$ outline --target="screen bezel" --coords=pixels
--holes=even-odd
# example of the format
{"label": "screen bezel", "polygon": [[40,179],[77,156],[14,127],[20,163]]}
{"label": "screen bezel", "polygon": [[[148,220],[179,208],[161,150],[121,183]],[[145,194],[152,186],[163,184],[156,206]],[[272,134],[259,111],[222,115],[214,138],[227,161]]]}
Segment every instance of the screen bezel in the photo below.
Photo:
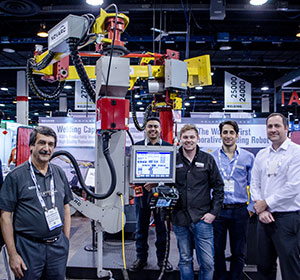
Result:
{"label": "screen bezel", "polygon": [[[175,181],[176,165],[176,153],[177,151],[175,146],[150,146],[140,145],[136,145],[131,147],[131,154],[130,175],[130,183],[136,184],[139,183],[141,184],[146,183],[174,183]],[[171,176],[167,178],[160,178],[162,177],[156,178],[150,177],[136,178],[135,173],[136,167],[136,163],[137,157],[136,159],[137,152],[148,152],[146,151],[155,152],[164,152],[171,153],[171,169],[170,167]]]}

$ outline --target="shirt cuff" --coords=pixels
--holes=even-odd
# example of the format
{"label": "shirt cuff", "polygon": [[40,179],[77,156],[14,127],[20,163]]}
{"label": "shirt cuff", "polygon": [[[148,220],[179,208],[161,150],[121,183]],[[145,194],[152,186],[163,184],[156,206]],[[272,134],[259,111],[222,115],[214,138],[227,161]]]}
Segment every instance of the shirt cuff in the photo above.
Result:
{"label": "shirt cuff", "polygon": [[248,210],[254,213],[255,213],[255,211],[253,205],[254,207],[254,202],[250,202],[247,208]]}
{"label": "shirt cuff", "polygon": [[265,200],[269,208],[275,208],[273,207],[274,205],[272,204],[276,203],[274,197],[275,196],[271,196],[265,199]]}

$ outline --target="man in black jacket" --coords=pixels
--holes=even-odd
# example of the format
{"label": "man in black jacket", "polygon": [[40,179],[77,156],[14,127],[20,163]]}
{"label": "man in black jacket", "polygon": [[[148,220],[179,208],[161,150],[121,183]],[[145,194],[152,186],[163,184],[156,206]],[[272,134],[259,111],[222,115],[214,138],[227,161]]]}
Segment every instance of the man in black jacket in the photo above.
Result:
{"label": "man in black jacket", "polygon": [[[138,271],[147,265],[148,251],[148,233],[151,214],[151,210],[149,204],[150,197],[151,193],[151,188],[157,185],[156,184],[146,183],[143,187],[143,196],[137,197],[135,198],[136,214],[137,219],[136,232],[136,249],[137,259],[132,265],[130,269],[132,271]],[[159,119],[154,117],[152,117],[147,119],[145,130],[146,134],[146,139],[138,142],[134,145],[154,145],[171,146],[171,144],[165,141],[160,138],[161,127]],[[156,241],[155,245],[157,249],[156,251],[158,263],[157,263],[160,268],[162,267],[165,253],[166,245],[166,228],[163,220],[161,219],[160,214],[155,211],[153,211],[154,220],[156,232]],[[172,271],[172,265],[167,262],[166,271]]]}
{"label": "man in black jacket", "polygon": [[213,230],[212,223],[220,211],[224,196],[224,184],[214,159],[211,155],[200,150],[197,144],[199,140],[199,136],[197,128],[193,125],[184,125],[180,132],[180,138],[181,146],[177,154],[176,163],[176,186],[180,194],[180,198],[174,210],[172,217],[173,229],[177,239],[177,243],[180,257],[179,265],[181,277],[181,280],[194,280],[193,263],[193,242],[195,247],[198,262],[200,267],[199,276],[199,280],[211,280],[213,277],[214,265]]}

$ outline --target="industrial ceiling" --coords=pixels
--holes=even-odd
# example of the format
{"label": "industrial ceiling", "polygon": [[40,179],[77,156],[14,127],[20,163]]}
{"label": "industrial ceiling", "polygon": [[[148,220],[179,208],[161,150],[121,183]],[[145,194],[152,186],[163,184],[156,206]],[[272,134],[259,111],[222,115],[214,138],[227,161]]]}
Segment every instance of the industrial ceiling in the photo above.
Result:
{"label": "industrial ceiling", "polygon": [[[280,91],[280,81],[288,81],[286,77],[297,78],[300,62],[300,39],[295,36],[300,30],[300,0],[287,1],[270,0],[263,6],[253,6],[249,4],[249,0],[229,0],[225,1],[211,0],[175,0],[163,1],[123,0],[109,1],[104,0],[103,9],[112,3],[116,4],[121,12],[126,14],[130,19],[129,24],[121,39],[127,42],[125,47],[132,52],[158,52],[165,53],[166,49],[179,50],[181,59],[210,54],[214,85],[205,87],[201,90],[192,90],[188,94],[196,97],[192,99],[187,95],[185,102],[191,104],[185,107],[185,112],[223,111],[224,103],[224,70],[244,79],[252,84],[252,109],[257,113],[261,112],[261,100],[262,96],[270,95],[270,111],[273,111],[274,93]],[[1,0],[0,5],[0,87],[9,89],[0,91],[0,109],[5,112],[6,118],[15,119],[16,113],[16,106],[13,102],[16,98],[16,90],[17,72],[26,69],[26,60],[32,56],[36,44],[40,44],[47,48],[47,39],[37,37],[36,32],[44,25],[48,31],[69,14],[80,15],[91,13],[98,17],[101,8],[88,5],[84,0]],[[29,109],[31,122],[36,123],[38,117],[47,115],[58,110],[58,101],[51,101],[49,106],[44,106],[44,101],[37,97],[30,91]],[[73,88],[65,91],[68,97],[68,108],[74,110],[74,84],[70,83]],[[277,110],[286,113],[290,111],[297,115],[297,103],[289,106],[278,106]],[[217,2],[225,2],[225,12],[213,13],[213,5]],[[159,34],[150,29],[154,27],[164,31],[161,42],[155,40]],[[152,100],[146,96],[141,100],[143,109]],[[298,83],[292,83],[288,89],[297,89]],[[46,88],[52,88],[51,84],[45,82],[41,85]],[[270,89],[263,92],[260,88],[266,84]],[[175,34],[170,31],[182,31],[182,34]],[[91,61],[87,58],[83,62],[88,65]],[[86,50],[94,51],[91,44]],[[12,53],[6,52],[5,49],[14,49]],[[221,49],[230,46],[230,51]],[[274,89],[274,82],[278,85]],[[188,30],[189,36],[185,34]]]}

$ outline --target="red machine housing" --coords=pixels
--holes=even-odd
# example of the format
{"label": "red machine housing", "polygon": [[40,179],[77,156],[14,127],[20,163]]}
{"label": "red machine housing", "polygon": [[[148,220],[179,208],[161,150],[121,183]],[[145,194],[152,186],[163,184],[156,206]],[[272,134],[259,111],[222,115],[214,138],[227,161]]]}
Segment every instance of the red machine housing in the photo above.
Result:
{"label": "red machine housing", "polygon": [[129,120],[129,100],[123,98],[111,97],[103,97],[97,101],[97,129],[108,130],[128,130]]}

